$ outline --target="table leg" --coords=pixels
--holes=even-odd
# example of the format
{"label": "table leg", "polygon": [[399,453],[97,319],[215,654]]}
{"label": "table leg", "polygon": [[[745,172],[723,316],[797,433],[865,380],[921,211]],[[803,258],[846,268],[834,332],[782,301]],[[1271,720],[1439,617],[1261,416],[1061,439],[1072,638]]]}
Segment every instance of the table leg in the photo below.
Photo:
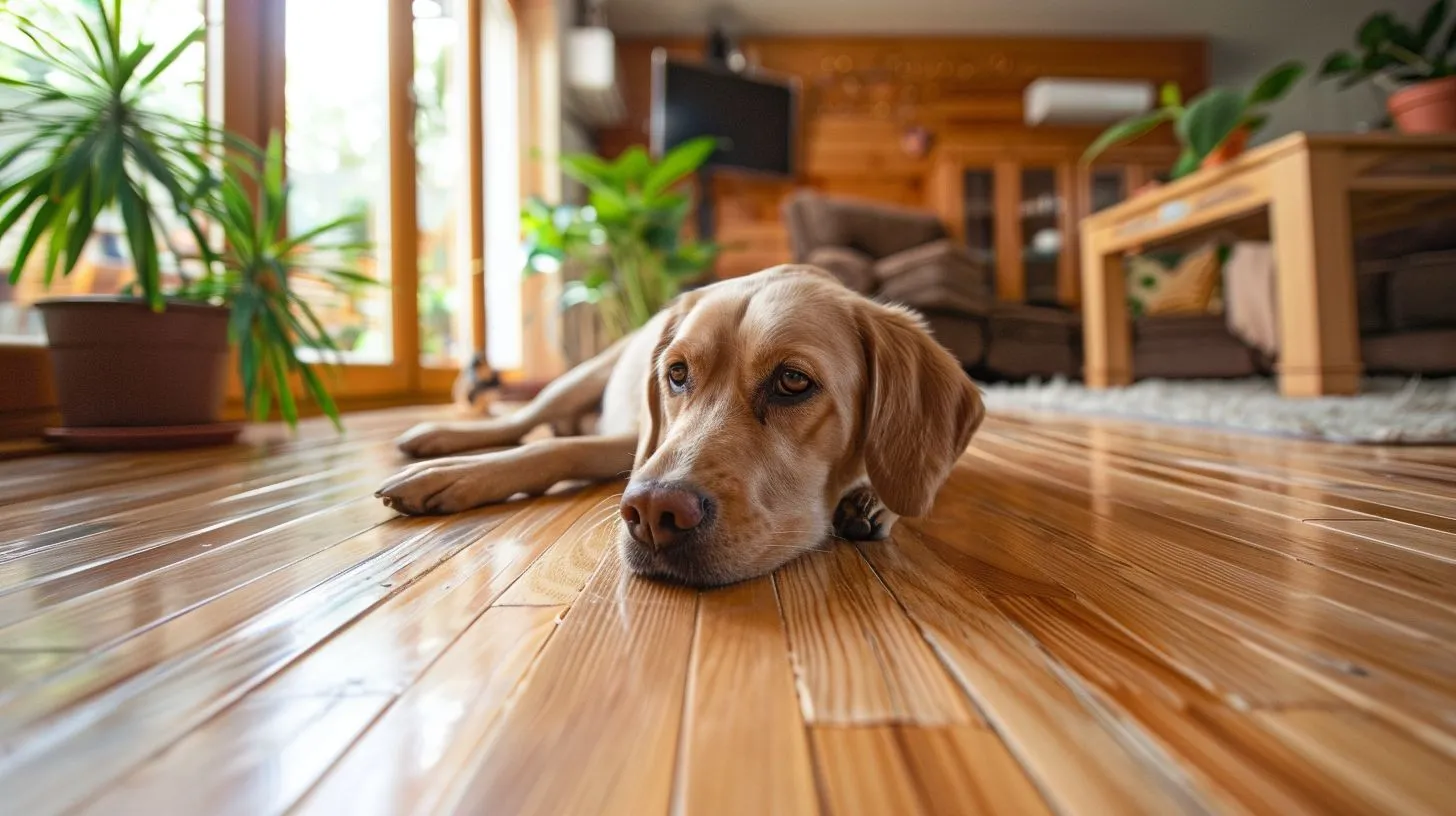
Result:
{"label": "table leg", "polygon": [[1126,284],[1121,253],[1104,253],[1089,240],[1083,240],[1082,305],[1085,361],[1085,381],[1088,387],[1098,389],[1129,385],[1132,379],[1130,328],[1126,299]]}
{"label": "table leg", "polygon": [[1338,154],[1314,150],[1290,155],[1273,167],[1271,224],[1277,279],[1280,344],[1280,390],[1287,397],[1358,394],[1362,369],[1360,353],[1349,195],[1343,180]]}

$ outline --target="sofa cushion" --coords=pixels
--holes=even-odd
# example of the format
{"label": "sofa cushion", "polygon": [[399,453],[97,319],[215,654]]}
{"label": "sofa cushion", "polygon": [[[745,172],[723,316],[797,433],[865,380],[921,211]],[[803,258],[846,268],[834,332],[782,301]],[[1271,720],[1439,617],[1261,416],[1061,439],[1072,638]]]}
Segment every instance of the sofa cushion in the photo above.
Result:
{"label": "sofa cushion", "polygon": [[809,251],[803,262],[826,269],[843,283],[846,287],[863,295],[872,295],[877,289],[879,284],[873,269],[874,261],[868,255],[847,247],[823,246]]}
{"label": "sofa cushion", "polygon": [[1208,313],[1219,283],[1221,268],[1218,245],[1210,243],[1188,254],[1179,262],[1178,266],[1161,279],[1156,287],[1144,301],[1144,313],[1148,315],[1173,315],[1190,314],[1199,315]]}
{"label": "sofa cushion", "polygon": [[1133,325],[1135,342],[1158,343],[1190,343],[1197,344],[1215,342],[1238,343],[1237,339],[1230,333],[1222,316],[1201,314],[1197,315],[1173,315],[1146,317],[1135,320]]}
{"label": "sofa cushion", "polygon": [[1230,338],[1230,342],[1180,345],[1140,343],[1134,347],[1133,370],[1136,379],[1205,379],[1246,377],[1259,373],[1253,351]]}
{"label": "sofa cushion", "polygon": [[1361,351],[1365,368],[1368,373],[1428,374],[1456,374],[1456,328],[1450,328],[1368,337],[1362,338]]}
{"label": "sofa cushion", "polygon": [[963,367],[974,367],[982,361],[986,351],[986,335],[984,322],[980,319],[960,314],[936,310],[928,310],[921,313],[932,336],[955,357]]}
{"label": "sofa cushion", "polygon": [[943,304],[976,314],[983,314],[989,311],[994,302],[989,270],[974,261],[951,240],[942,239],[891,255],[875,264],[874,269],[881,297],[918,308],[929,309]]}
{"label": "sofa cushion", "polygon": [[1413,256],[1389,275],[1385,286],[1386,310],[1390,329],[1394,331],[1406,331],[1430,328],[1456,327],[1456,251]]}
{"label": "sofa cushion", "polygon": [[834,199],[819,197],[808,207],[806,220],[815,245],[848,246],[879,259],[907,249],[944,238],[946,234],[943,226],[934,214],[902,207],[849,199]]}

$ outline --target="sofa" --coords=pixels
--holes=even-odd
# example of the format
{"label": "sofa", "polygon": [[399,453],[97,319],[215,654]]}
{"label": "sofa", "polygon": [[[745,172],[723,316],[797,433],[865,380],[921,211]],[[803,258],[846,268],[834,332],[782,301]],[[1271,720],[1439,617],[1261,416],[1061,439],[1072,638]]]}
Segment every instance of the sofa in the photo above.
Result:
{"label": "sofa", "polygon": [[788,198],[783,209],[794,262],[816,265],[830,272],[846,286],[870,298],[903,304],[921,313],[934,336],[968,369],[980,365],[987,352],[987,317],[995,307],[993,273],[950,238],[941,222],[932,214],[884,204],[826,197],[812,191],[800,191]]}
{"label": "sofa", "polygon": [[[932,333],[967,369],[984,378],[1019,380],[1033,377],[1080,376],[1082,366],[1080,314],[1064,308],[996,302],[994,291],[994,271],[989,260],[976,258],[950,238],[935,214],[877,203],[824,196],[812,191],[801,191],[788,198],[784,210],[794,261],[824,267],[849,287],[871,298],[903,304],[923,314]],[[1175,377],[1237,377],[1256,373],[1256,359],[1250,348],[1236,340],[1218,317],[1177,315],[1141,318],[1133,324],[1135,370],[1142,376]]]}
{"label": "sofa", "polygon": [[[1361,352],[1365,371],[1372,374],[1421,375],[1456,374],[1456,249],[1411,252],[1399,255],[1401,243],[1370,243],[1359,248],[1359,255],[1366,256],[1356,264],[1356,283]],[[1248,345],[1258,350],[1267,361],[1276,366],[1279,353],[1278,297],[1275,263],[1268,243],[1239,244],[1225,269],[1226,305],[1229,327]],[[1433,245],[1410,236],[1406,248]],[[1378,254],[1395,253],[1395,257],[1379,258]],[[1448,225],[1445,237],[1454,234]]]}

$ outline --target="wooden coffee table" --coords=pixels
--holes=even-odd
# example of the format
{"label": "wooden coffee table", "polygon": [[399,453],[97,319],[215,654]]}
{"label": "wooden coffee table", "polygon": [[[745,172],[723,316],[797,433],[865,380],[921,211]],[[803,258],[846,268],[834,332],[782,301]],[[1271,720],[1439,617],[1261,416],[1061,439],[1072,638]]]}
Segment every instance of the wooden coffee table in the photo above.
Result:
{"label": "wooden coffee table", "polygon": [[1253,150],[1221,168],[1205,170],[1091,216],[1081,222],[1085,376],[1090,388],[1129,385],[1133,375],[1123,256],[1146,245],[1183,242],[1227,230],[1246,237],[1269,237],[1273,244],[1279,297],[1280,387],[1285,397],[1357,394],[1362,371],[1356,305],[1353,253],[1354,235],[1385,231],[1456,209],[1456,136],[1416,137],[1387,134],[1316,135],[1295,133]]}

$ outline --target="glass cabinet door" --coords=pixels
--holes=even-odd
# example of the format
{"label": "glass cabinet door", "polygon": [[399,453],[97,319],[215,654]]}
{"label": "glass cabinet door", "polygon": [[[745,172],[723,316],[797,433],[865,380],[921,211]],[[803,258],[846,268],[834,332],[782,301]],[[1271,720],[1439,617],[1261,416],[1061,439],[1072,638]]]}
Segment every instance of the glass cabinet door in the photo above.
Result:
{"label": "glass cabinet door", "polygon": [[1021,191],[1020,214],[1022,263],[1025,275],[1026,302],[1041,305],[1058,305],[1058,277],[1064,241],[1062,226],[1063,209],[1066,205],[1065,192],[1059,188],[1057,170],[1050,167],[1028,167],[1021,170]]}
{"label": "glass cabinet door", "polygon": [[1122,202],[1128,197],[1128,173],[1123,167],[1096,167],[1091,170],[1090,183],[1090,212],[1096,213]]}
{"label": "glass cabinet door", "polygon": [[995,250],[997,220],[994,171],[987,169],[966,169],[963,180],[965,235],[965,245],[972,258],[994,270],[996,261]]}

